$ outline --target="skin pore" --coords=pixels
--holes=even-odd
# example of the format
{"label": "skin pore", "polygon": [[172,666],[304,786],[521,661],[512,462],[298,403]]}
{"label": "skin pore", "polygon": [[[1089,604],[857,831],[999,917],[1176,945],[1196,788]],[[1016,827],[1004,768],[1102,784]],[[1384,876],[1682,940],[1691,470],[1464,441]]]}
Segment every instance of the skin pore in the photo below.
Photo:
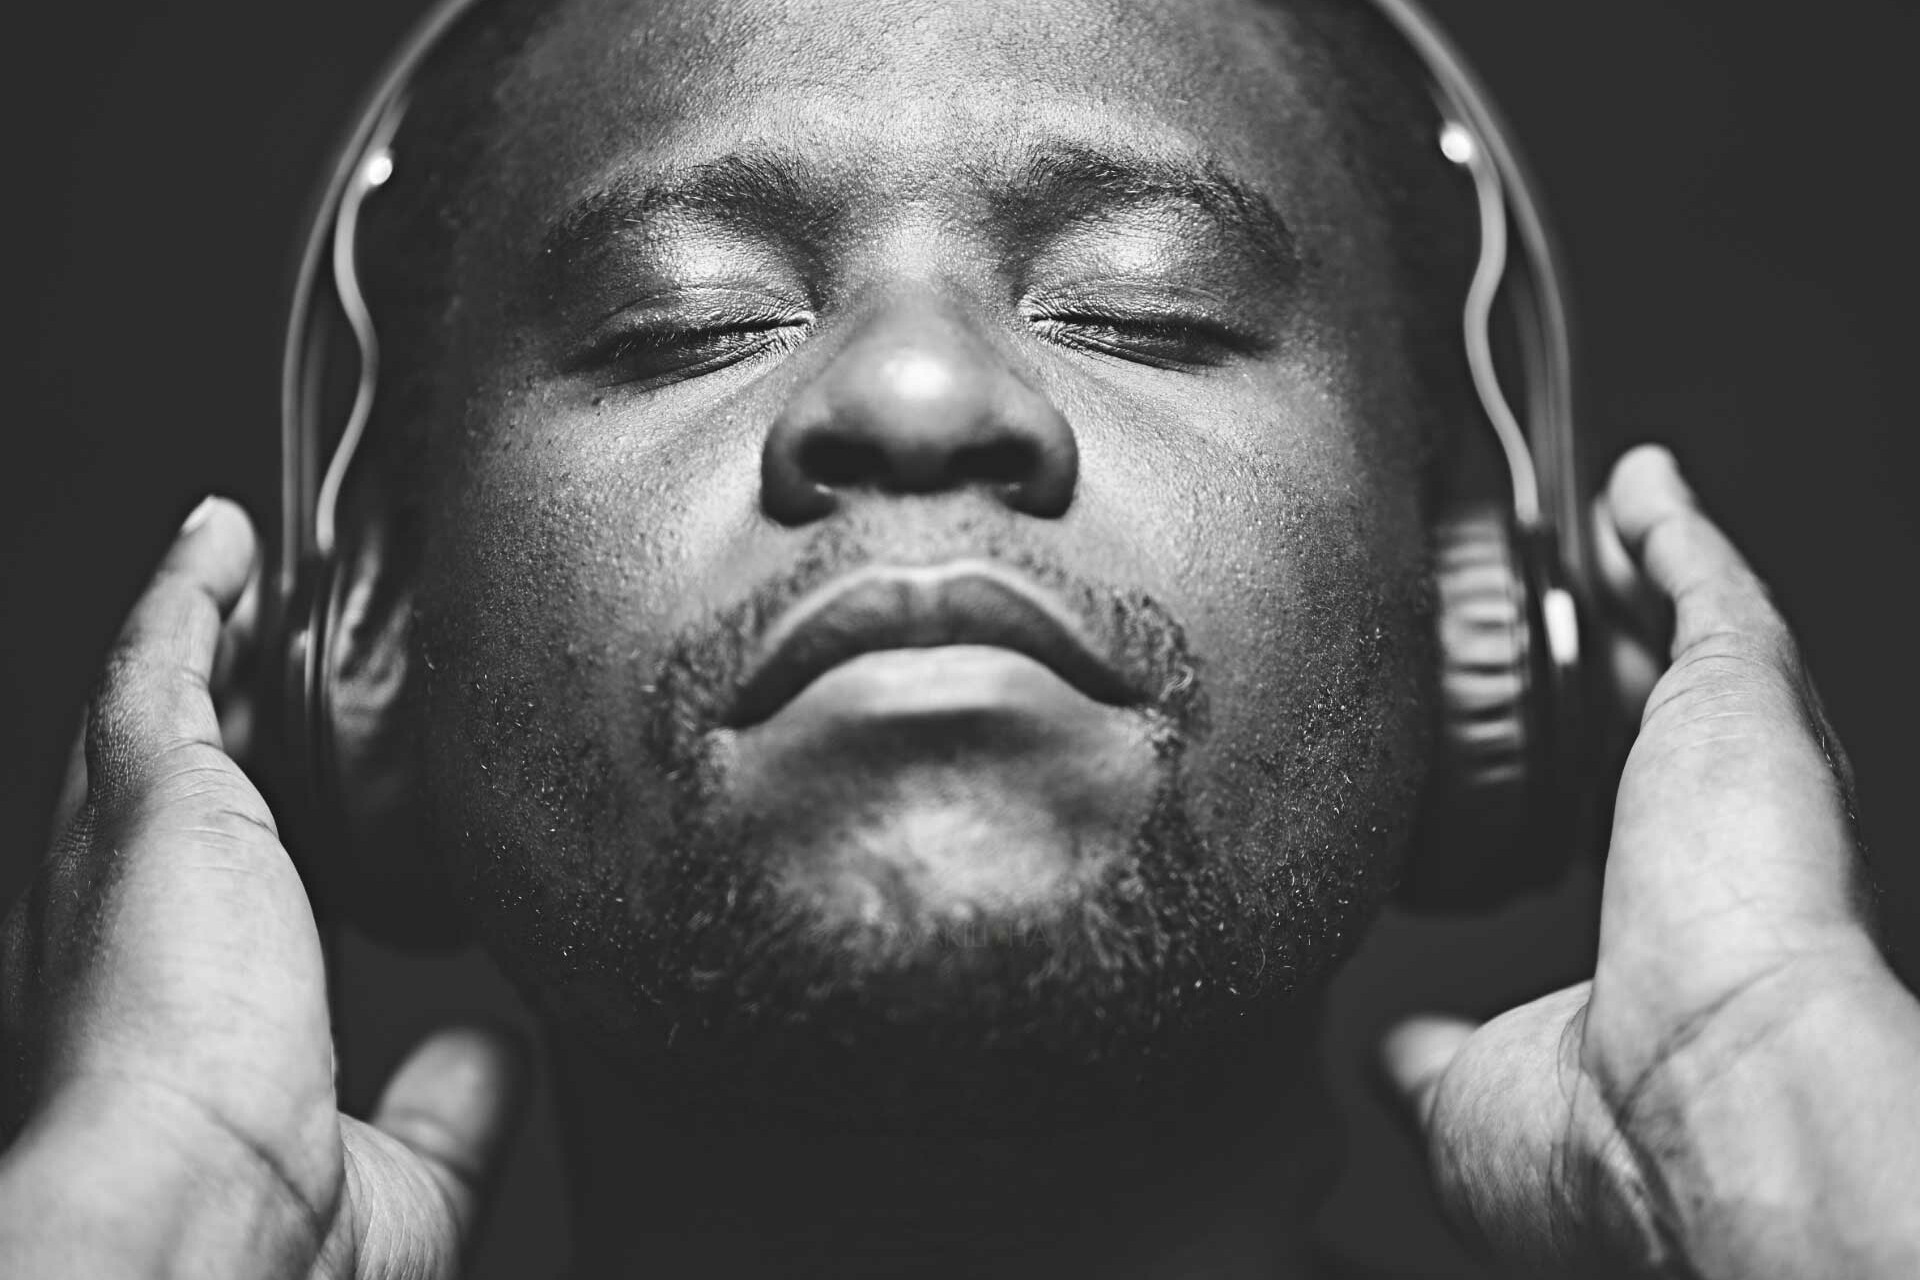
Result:
{"label": "skin pore", "polygon": [[[1309,27],[1283,7],[1010,3],[756,6],[578,0],[553,6],[501,72],[468,166],[439,182],[467,210],[446,252],[456,289],[431,340],[418,421],[375,428],[417,441],[415,508],[366,504],[389,546],[380,598],[409,617],[408,725],[417,738],[428,834],[479,937],[550,1022],[576,1174],[583,1268],[727,1274],[997,1269],[1008,1274],[1272,1274],[1305,1267],[1304,1216],[1326,1169],[1310,1069],[1319,991],[1392,884],[1424,779],[1429,642],[1423,401],[1385,203],[1349,157],[1353,122]],[[999,648],[908,648],[840,664],[765,715],[741,713],[740,691],[782,620],[854,574],[1002,574],[1067,616],[1119,687],[1104,701]]]}

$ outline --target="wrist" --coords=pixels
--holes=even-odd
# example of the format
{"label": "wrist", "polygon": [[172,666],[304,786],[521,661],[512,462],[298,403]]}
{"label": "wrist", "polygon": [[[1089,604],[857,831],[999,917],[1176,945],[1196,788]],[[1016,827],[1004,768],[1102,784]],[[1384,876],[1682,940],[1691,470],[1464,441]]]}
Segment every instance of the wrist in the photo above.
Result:
{"label": "wrist", "polygon": [[323,1239],[332,1206],[311,1206],[264,1153],[179,1096],[122,1082],[92,1081],[63,1090],[35,1115],[0,1161],[0,1271],[10,1274],[87,1275],[109,1280],[138,1277],[269,1277],[306,1275]]}

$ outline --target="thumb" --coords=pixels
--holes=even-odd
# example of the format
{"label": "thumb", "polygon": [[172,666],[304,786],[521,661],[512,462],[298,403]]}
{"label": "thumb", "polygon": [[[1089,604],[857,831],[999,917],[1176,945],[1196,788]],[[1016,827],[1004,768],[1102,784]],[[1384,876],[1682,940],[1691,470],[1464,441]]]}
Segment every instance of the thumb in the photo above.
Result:
{"label": "thumb", "polygon": [[463,1238],[471,1225],[521,1104],[526,1072],[524,1046],[506,1031],[469,1027],[441,1029],[418,1046],[389,1081],[371,1119],[373,1127],[409,1148],[444,1185]]}
{"label": "thumb", "polygon": [[1420,1015],[1397,1024],[1380,1044],[1380,1066],[1384,1085],[1417,1134],[1437,1197],[1451,1224],[1469,1248],[1523,1275],[1625,1274],[1608,1268],[1647,1255],[1638,1213],[1637,1178],[1610,1118],[1579,1066],[1579,1047],[1590,984],[1582,983],[1511,1010],[1483,1025],[1436,1015]]}
{"label": "thumb", "polygon": [[504,1030],[460,1026],[436,1032],[415,1049],[391,1078],[368,1124],[343,1119],[343,1137],[347,1150],[355,1241],[353,1275],[366,1278],[391,1276],[454,1277],[480,1221],[495,1173],[524,1104],[529,1055],[524,1039]]}
{"label": "thumb", "polygon": [[1392,1104],[1413,1129],[1416,1137],[1424,1143],[1430,1131],[1434,1103],[1444,1074],[1474,1034],[1478,1024],[1457,1018],[1428,1014],[1407,1018],[1389,1030],[1380,1047],[1380,1065]]}

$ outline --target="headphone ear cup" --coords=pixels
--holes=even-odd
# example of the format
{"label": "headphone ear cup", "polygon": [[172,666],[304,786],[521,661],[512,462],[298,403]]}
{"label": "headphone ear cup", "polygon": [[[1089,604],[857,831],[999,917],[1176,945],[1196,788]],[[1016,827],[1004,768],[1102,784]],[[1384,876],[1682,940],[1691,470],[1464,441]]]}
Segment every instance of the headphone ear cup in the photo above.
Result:
{"label": "headphone ear cup", "polygon": [[1480,910],[1557,879],[1569,857],[1553,830],[1555,744],[1549,741],[1558,718],[1547,704],[1556,692],[1539,674],[1542,652],[1534,584],[1506,512],[1492,505],[1473,505],[1450,511],[1435,530],[1435,568],[1439,711],[1435,768],[1399,897],[1410,907],[1438,910]]}
{"label": "headphone ear cup", "polygon": [[304,622],[287,635],[284,745],[282,755],[292,775],[283,788],[298,805],[287,841],[321,919],[348,923],[382,943],[410,950],[444,949],[462,943],[467,933],[444,874],[432,859],[417,809],[417,757],[396,710],[406,694],[405,608],[372,609],[370,580],[364,572],[343,572],[336,561],[315,564],[295,605],[305,602]]}

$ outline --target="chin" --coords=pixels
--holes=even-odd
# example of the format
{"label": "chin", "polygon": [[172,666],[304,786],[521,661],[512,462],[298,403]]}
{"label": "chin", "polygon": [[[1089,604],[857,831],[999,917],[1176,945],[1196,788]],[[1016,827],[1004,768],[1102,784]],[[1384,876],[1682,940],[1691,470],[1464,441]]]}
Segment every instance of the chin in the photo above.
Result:
{"label": "chin", "polygon": [[634,860],[605,851],[593,861],[629,867],[620,893],[575,891],[539,913],[563,929],[530,930],[524,893],[482,930],[491,948],[563,1036],[589,1045],[637,1083],[712,1123],[834,1129],[850,1124],[960,1133],[1065,1131],[1206,1100],[1235,1077],[1307,1049],[1326,950],[1329,905],[1289,892],[1292,877],[1261,876],[1195,828],[1186,800],[1179,741],[1155,742],[1150,783],[1090,832],[988,776],[964,785],[905,770],[857,806],[786,807],[784,822],[731,804],[731,756],[718,741],[679,811],[675,844]]}
{"label": "chin", "polygon": [[997,938],[1048,927],[1093,908],[1100,897],[1138,872],[1144,833],[1180,753],[1149,718],[1110,713],[1100,732],[1061,751],[1055,725],[1032,727],[1000,714],[941,718],[937,724],[892,724],[800,751],[758,735],[715,734],[698,826],[726,829],[736,884],[757,883],[776,902],[775,915],[800,921],[828,938],[864,939],[855,950],[890,955],[919,941],[942,948],[993,947]]}
{"label": "chin", "polygon": [[766,858],[773,882],[789,911],[815,918],[826,933],[849,929],[897,938],[965,936],[979,927],[1034,928],[1067,914],[1091,896],[1126,848],[1108,839],[1083,838],[1051,821],[1052,815],[1008,804],[983,811],[966,803],[915,804],[873,815],[837,815],[822,827],[781,831],[750,854]]}

